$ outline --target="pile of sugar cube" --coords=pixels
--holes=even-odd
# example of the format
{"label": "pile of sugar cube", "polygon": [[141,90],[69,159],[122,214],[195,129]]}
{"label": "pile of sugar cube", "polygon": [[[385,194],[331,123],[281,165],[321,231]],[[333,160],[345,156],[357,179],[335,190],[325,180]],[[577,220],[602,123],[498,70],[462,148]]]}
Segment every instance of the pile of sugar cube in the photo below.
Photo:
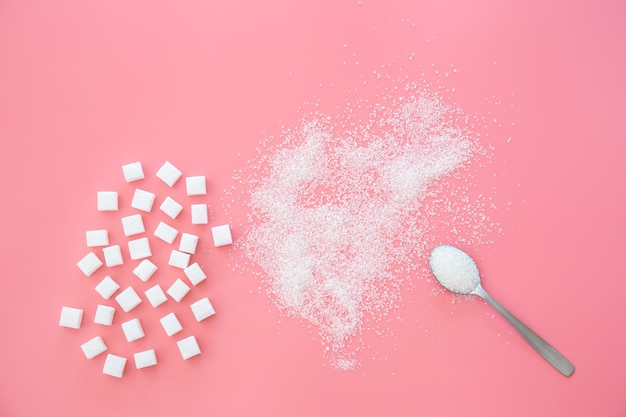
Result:
{"label": "pile of sugar cube", "polygon": [[[208,278],[199,262],[192,259],[196,253],[200,239],[199,235],[181,231],[184,226],[177,219],[185,206],[168,195],[160,201],[159,208],[171,221],[160,221],[150,235],[144,223],[145,217],[155,214],[153,210],[157,196],[153,193],[140,188],[135,188],[130,206],[135,213],[119,218],[130,260],[124,258],[121,245],[111,241],[108,229],[86,230],[87,254],[76,264],[85,276],[90,277],[100,273],[95,289],[105,303],[96,305],[93,322],[102,326],[102,333],[85,341],[80,347],[88,360],[108,351],[105,341],[107,326],[113,327],[115,313],[118,308],[129,314],[145,300],[156,310],[170,299],[180,304],[195,287]],[[155,238],[170,246],[167,268],[180,271],[180,275],[164,289],[158,282],[144,291],[137,291],[136,287],[151,280],[161,264],[152,256],[151,243]],[[83,319],[84,308],[62,306],[59,326],[80,330]],[[208,297],[195,297],[189,305],[192,314],[199,323],[216,313]],[[119,324],[128,343],[147,337],[139,317],[134,317]],[[101,212],[113,212],[121,210],[117,191],[98,191],[97,196],[97,210]],[[165,308],[159,321],[166,335],[172,338],[184,329],[174,311]],[[123,376],[127,361],[124,356],[108,353],[104,362],[103,373],[117,377]],[[186,360],[202,353],[194,334],[176,341],[182,359]],[[156,173],[157,177],[171,188],[175,186],[183,173],[167,160]],[[187,197],[207,195],[206,176],[190,176],[185,178]],[[152,348],[133,353],[135,368],[140,369],[157,365],[157,348]],[[225,246],[233,243],[230,226],[226,224],[211,227],[213,243],[215,247]],[[131,185],[146,178],[141,161],[122,166],[124,178]],[[208,206],[203,204],[189,204],[192,225],[205,225],[209,223]],[[115,278],[115,267],[126,263],[131,262],[133,278],[123,277]],[[113,297],[116,305],[106,302]],[[132,279],[138,279],[137,284],[133,285]],[[103,274],[101,268],[107,270]]]}

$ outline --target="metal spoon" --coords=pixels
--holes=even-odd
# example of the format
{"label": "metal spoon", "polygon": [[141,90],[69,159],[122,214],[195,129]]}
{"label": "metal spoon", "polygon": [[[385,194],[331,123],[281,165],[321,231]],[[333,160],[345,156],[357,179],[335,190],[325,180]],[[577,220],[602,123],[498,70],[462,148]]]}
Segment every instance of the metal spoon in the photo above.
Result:
{"label": "metal spoon", "polygon": [[432,272],[443,287],[455,293],[477,295],[486,301],[508,320],[538,353],[542,355],[549,363],[565,376],[570,376],[574,371],[574,365],[559,352],[507,310],[485,291],[481,285],[477,266],[470,256],[458,248],[447,245],[442,245],[435,248],[431,253],[429,261]]}

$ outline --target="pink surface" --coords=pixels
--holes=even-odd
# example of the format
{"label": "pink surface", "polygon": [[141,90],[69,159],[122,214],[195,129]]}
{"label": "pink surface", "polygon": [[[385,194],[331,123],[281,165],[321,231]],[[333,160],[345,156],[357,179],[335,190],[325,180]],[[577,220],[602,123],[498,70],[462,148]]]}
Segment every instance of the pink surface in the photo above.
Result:
{"label": "pink surface", "polygon": [[[6,0],[0,3],[0,165],[3,177],[2,244],[0,417],[47,415],[88,416],[181,415],[247,416],[336,415],[624,416],[625,411],[626,361],[623,250],[626,166],[623,162],[626,121],[623,115],[626,92],[626,5],[623,1],[585,2],[369,2],[191,2],[46,2]],[[184,363],[167,337],[154,336],[163,350],[158,367],[136,371],[131,360],[122,380],[100,374],[104,356],[87,361],[78,346],[92,335],[96,277],[85,278],[74,264],[85,254],[84,231],[117,221],[95,211],[95,191],[118,188],[127,204],[132,187],[124,182],[120,165],[141,159],[150,178],[145,182],[163,198],[167,190],[152,177],[162,162],[169,159],[188,175],[207,175],[210,191],[204,200],[212,206],[212,225],[231,221],[236,239],[245,231],[246,208],[231,204],[232,171],[244,168],[262,139],[296,123],[312,100],[329,115],[340,105],[372,91],[361,86],[376,72],[428,83],[468,112],[486,118],[494,157],[474,181],[494,198],[493,218],[504,231],[491,237],[493,245],[467,249],[478,259],[486,289],[575,363],[576,374],[566,379],[551,368],[485,303],[457,299],[448,294],[431,295],[437,285],[417,276],[385,338],[365,333],[366,347],[356,371],[338,372],[328,365],[315,331],[293,320],[283,318],[267,300],[258,280],[234,267],[239,257],[233,248],[211,248],[209,227],[193,227],[204,243],[196,259],[206,263],[209,279],[192,294],[209,295],[219,314],[200,324],[185,316],[189,334],[197,334],[203,354]],[[85,327],[77,331],[57,326],[61,305],[85,307]],[[122,353],[135,351],[121,340],[120,315],[109,333]],[[136,314],[156,317],[145,301]]]}

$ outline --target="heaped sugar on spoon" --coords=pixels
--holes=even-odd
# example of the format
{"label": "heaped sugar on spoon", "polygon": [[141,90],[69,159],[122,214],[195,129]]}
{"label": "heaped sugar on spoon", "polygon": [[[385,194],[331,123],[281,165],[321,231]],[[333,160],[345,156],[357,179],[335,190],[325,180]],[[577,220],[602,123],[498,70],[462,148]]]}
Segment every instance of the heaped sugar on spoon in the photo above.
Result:
{"label": "heaped sugar on spoon", "polygon": [[481,285],[479,271],[473,259],[465,252],[453,246],[442,245],[434,248],[429,259],[430,267],[434,275],[441,285],[450,291],[459,294],[470,295],[476,295],[482,298],[506,318],[513,326],[530,344],[540,354],[553,366],[565,376],[570,376],[574,371],[574,365],[559,352],[507,310],[485,291]]}

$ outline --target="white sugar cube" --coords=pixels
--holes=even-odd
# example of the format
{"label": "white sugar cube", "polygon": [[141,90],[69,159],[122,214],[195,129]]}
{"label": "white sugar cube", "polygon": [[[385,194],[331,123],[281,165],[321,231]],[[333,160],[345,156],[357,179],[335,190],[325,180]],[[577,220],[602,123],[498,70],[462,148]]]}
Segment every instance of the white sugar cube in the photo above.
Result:
{"label": "white sugar cube", "polygon": [[197,262],[196,262],[184,269],[184,272],[187,277],[194,286],[205,280],[207,277]]}
{"label": "white sugar cube", "polygon": [[98,211],[118,211],[118,193],[113,191],[103,191],[97,193],[97,207]]}
{"label": "white sugar cube", "polygon": [[200,349],[195,336],[190,336],[177,342],[177,345],[179,349],[183,359],[186,360],[201,353]]}
{"label": "white sugar cube", "polygon": [[175,167],[174,165],[167,161],[166,161],[157,172],[156,175],[159,178],[169,186],[172,187],[178,180],[182,176],[182,172]]}
{"label": "white sugar cube", "polygon": [[107,348],[103,340],[100,336],[97,336],[82,344],[81,348],[87,359],[91,359],[106,351]]}
{"label": "white sugar cube", "polygon": [[191,204],[191,210],[192,224],[197,225],[208,224],[208,208],[206,204]]}
{"label": "white sugar cube", "polygon": [[131,202],[131,207],[140,210],[147,212],[151,212],[155,199],[155,194],[141,189],[136,189],[134,193],[133,198]]}
{"label": "white sugar cube", "polygon": [[156,354],[154,349],[144,351],[135,353],[134,356],[135,364],[137,369],[141,369],[146,367],[153,366],[157,364]]}
{"label": "white sugar cube", "polygon": [[127,360],[126,358],[111,354],[107,354],[103,369],[103,373],[107,375],[113,376],[119,378],[121,378],[123,375]]}
{"label": "white sugar cube", "polygon": [[114,245],[107,247],[103,248],[103,252],[105,260],[106,266],[111,267],[121,265],[123,264],[123,260],[120,245]]}
{"label": "white sugar cube", "polygon": [[191,177],[186,177],[186,187],[187,195],[190,196],[202,195],[206,195],[206,176],[193,176]]}
{"label": "white sugar cube", "polygon": [[104,229],[99,230],[94,230],[86,231],[86,238],[87,246],[89,247],[108,246],[109,244],[108,231]]}
{"label": "white sugar cube", "polygon": [[139,305],[142,301],[135,291],[132,287],[128,287],[115,297],[115,299],[123,310],[124,312],[128,312],[132,310]]}
{"label": "white sugar cube", "polygon": [[160,206],[160,210],[167,214],[170,218],[175,219],[179,215],[183,208],[183,206],[169,196],[162,202]]}
{"label": "white sugar cube", "polygon": [[141,214],[137,214],[133,215],[127,216],[121,218],[122,225],[125,236],[130,236],[143,233],[145,232],[145,228]]}
{"label": "white sugar cube", "polygon": [[182,233],[181,238],[179,245],[179,251],[191,254],[195,254],[198,245],[199,237],[195,235],[186,233]]}
{"label": "white sugar cube", "polygon": [[136,239],[128,242],[128,246],[130,254],[130,258],[133,260],[137,260],[145,258],[152,256],[152,254],[149,243],[148,238],[142,238]]}
{"label": "white sugar cube", "polygon": [[178,230],[171,226],[170,226],[163,222],[160,222],[156,229],[154,233],[155,236],[169,244],[173,242],[178,234]]}
{"label": "white sugar cube", "polygon": [[133,270],[133,274],[145,282],[149,280],[156,271],[158,267],[148,259],[144,259],[144,260],[140,262],[138,266]]}
{"label": "white sugar cube", "polygon": [[157,307],[166,301],[167,301],[167,297],[161,287],[158,284],[145,291],[146,297],[150,303],[153,307]]}
{"label": "white sugar cube", "polygon": [[191,255],[186,253],[175,250],[172,250],[171,253],[168,264],[175,267],[183,269],[187,268],[189,265],[190,257]]}
{"label": "white sugar cube", "polygon": [[144,337],[145,335],[139,319],[135,318],[128,321],[122,323],[122,328],[126,338],[128,342],[132,342],[139,339]]}
{"label": "white sugar cube", "polygon": [[199,322],[215,314],[215,311],[209,299],[205,297],[191,304],[190,307],[195,318]]}
{"label": "white sugar cube", "polygon": [[181,279],[177,279],[169,288],[167,292],[175,301],[180,302],[185,295],[190,291],[190,287],[185,284]]}
{"label": "white sugar cube", "polygon": [[83,310],[78,308],[67,307],[63,306],[62,309],[59,324],[59,326],[76,329],[79,329],[81,325],[83,314]]}
{"label": "white sugar cube", "polygon": [[230,226],[227,224],[223,225],[212,227],[212,235],[215,247],[218,247],[233,244]]}
{"label": "white sugar cube", "polygon": [[102,305],[98,305],[96,311],[94,319],[94,323],[104,325],[110,326],[112,323],[115,311],[114,307]]}
{"label": "white sugar cube", "polygon": [[165,331],[168,336],[171,336],[183,330],[182,326],[174,313],[169,313],[169,314],[160,319],[161,324]]}
{"label": "white sugar cube", "polygon": [[77,264],[79,268],[86,276],[90,276],[99,268],[103,265],[103,263],[94,252],[90,252],[80,260]]}
{"label": "white sugar cube", "polygon": [[107,276],[94,288],[104,299],[108,299],[120,288],[119,284],[115,281],[109,276]]}
{"label": "white sugar cube", "polygon": [[131,182],[143,179],[145,178],[141,162],[133,162],[135,163],[130,163],[122,166],[124,177],[127,182]]}

